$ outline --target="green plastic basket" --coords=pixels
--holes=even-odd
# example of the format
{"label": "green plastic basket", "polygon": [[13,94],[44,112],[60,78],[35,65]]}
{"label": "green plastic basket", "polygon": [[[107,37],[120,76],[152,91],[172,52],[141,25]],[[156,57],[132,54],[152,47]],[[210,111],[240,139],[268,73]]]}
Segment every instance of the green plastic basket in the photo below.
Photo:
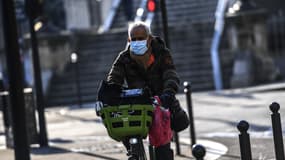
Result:
{"label": "green plastic basket", "polygon": [[147,135],[152,121],[152,114],[154,109],[152,105],[132,104],[134,105],[132,105],[109,106],[102,108],[101,112],[101,116],[103,120],[103,122],[107,129],[109,136],[115,140],[120,141],[122,141],[125,137],[132,136],[140,136],[144,138],[146,138]]}

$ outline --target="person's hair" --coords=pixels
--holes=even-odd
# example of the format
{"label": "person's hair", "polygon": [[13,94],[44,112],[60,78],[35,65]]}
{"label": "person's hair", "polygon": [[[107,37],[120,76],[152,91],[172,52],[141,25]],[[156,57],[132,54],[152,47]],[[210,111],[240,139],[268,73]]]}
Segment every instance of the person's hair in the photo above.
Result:
{"label": "person's hair", "polygon": [[145,32],[146,30],[147,35],[150,35],[151,33],[150,27],[145,23],[141,21],[136,21],[138,22],[135,22],[129,25],[128,30],[128,37],[131,37],[131,33],[134,28],[139,28],[140,27],[144,28]]}

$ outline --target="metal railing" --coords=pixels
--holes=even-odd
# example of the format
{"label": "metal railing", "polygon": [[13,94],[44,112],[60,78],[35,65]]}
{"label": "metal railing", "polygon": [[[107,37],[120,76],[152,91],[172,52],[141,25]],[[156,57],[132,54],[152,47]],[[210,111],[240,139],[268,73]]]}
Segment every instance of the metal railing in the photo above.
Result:
{"label": "metal railing", "polygon": [[216,90],[219,90],[223,88],[222,79],[222,75],[220,65],[219,54],[218,50],[222,33],[224,28],[224,15],[226,7],[228,0],[219,0],[218,3],[215,15],[216,19],[215,24],[215,29],[213,38],[211,46],[211,59],[213,67],[213,74],[215,86]]}
{"label": "metal railing", "polygon": [[103,33],[109,30],[113,21],[117,11],[121,2],[121,0],[114,0],[112,4],[112,6],[108,15],[105,21],[104,20],[104,24],[100,27],[98,31],[99,33]]}

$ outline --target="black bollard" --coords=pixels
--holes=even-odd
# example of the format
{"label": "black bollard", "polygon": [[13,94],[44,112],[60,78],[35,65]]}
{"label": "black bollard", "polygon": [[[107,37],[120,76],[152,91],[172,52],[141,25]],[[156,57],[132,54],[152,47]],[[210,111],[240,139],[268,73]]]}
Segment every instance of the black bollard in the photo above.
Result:
{"label": "black bollard", "polygon": [[273,113],[271,115],[273,131],[273,135],[275,148],[275,155],[277,160],[284,160],[284,150],[283,141],[282,132],[281,123],[280,114],[278,112],[280,108],[280,105],[278,103],[274,102],[270,105],[270,109]]}
{"label": "black bollard", "polygon": [[238,130],[242,133],[239,134],[240,150],[241,156],[241,160],[252,160],[251,149],[250,141],[250,137],[248,133],[247,132],[248,128],[249,130],[249,125],[247,121],[242,120],[242,121],[239,122],[237,126]]}
{"label": "black bollard", "polygon": [[196,145],[196,139],[195,132],[194,121],[192,107],[193,109],[192,105],[191,90],[191,84],[189,84],[189,83],[185,81],[183,84],[185,88],[184,87],[184,92],[186,96],[187,104],[188,108],[188,112],[190,124],[190,128],[188,129],[190,129],[191,145],[192,147],[195,143]]}
{"label": "black bollard", "polygon": [[194,144],[196,145],[193,145],[192,149],[192,153],[193,155],[196,159],[197,160],[203,160],[204,157],[206,153],[206,151],[205,147],[199,144]]}

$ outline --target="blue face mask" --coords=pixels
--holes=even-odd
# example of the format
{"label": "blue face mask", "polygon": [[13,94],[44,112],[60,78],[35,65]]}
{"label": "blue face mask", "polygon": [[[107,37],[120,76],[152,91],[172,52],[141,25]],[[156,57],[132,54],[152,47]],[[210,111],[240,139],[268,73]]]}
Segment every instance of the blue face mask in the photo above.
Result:
{"label": "blue face mask", "polygon": [[148,49],[147,46],[147,40],[143,40],[139,41],[131,41],[130,44],[130,48],[131,52],[135,55],[144,55]]}

